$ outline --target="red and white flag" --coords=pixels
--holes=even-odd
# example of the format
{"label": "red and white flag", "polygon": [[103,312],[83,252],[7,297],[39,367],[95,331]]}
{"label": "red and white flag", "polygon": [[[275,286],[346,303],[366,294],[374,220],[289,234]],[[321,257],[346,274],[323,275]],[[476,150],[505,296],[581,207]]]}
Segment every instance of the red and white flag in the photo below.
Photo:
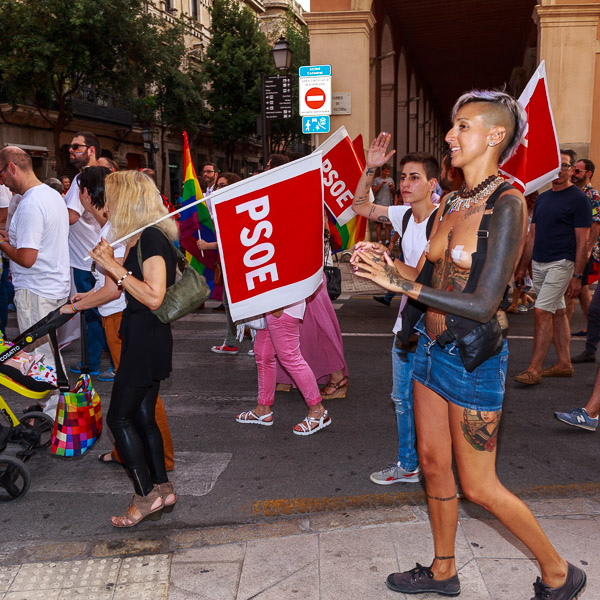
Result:
{"label": "red and white flag", "polygon": [[322,284],[324,210],[323,205],[322,160],[321,153],[316,153],[229,186],[211,194],[215,226],[224,278],[231,314],[234,321],[243,320],[293,304],[310,296]]}
{"label": "red and white flag", "polygon": [[357,154],[353,143],[343,125],[314,151],[321,152],[323,165],[324,202],[339,226],[343,226],[357,216],[351,207],[355,190],[363,170],[363,166]]}
{"label": "red and white flag", "polygon": [[500,171],[509,181],[522,190],[525,195],[532,193],[555,179],[560,170],[561,161],[559,144],[549,97],[546,75],[545,61],[542,61],[518,100],[528,114],[528,123],[526,131],[516,152],[510,159],[501,165]]}

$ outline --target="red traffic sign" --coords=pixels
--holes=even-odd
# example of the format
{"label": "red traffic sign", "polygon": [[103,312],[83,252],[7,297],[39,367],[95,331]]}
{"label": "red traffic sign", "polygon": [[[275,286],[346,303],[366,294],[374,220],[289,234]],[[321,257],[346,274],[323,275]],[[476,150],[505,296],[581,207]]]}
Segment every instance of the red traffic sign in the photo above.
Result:
{"label": "red traffic sign", "polygon": [[306,92],[305,97],[305,102],[307,106],[311,109],[318,109],[322,107],[325,103],[326,99],[326,94],[324,90],[318,87],[312,87]]}

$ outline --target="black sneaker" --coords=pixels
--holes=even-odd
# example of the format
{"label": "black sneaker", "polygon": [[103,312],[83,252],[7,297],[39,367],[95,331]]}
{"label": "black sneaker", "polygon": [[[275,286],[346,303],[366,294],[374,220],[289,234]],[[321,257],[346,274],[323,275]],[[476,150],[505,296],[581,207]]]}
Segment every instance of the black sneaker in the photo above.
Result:
{"label": "black sneaker", "polygon": [[572,564],[568,563],[568,570],[565,582],[560,588],[552,588],[545,584],[539,576],[534,584],[535,596],[530,600],[573,600],[585,585],[587,578],[585,572]]}
{"label": "black sneaker", "polygon": [[587,363],[592,363],[596,362],[595,354],[591,354],[584,351],[577,355],[571,358],[571,362],[574,364]]}
{"label": "black sneaker", "polygon": [[460,593],[460,582],[457,574],[445,580],[435,580],[430,567],[424,567],[417,563],[416,568],[410,570],[402,573],[394,573],[389,575],[386,581],[387,587],[394,591],[407,594],[430,593],[435,593],[445,596],[458,596]]}
{"label": "black sneaker", "polygon": [[386,299],[385,296],[373,296],[373,299],[378,302],[388,307],[391,305],[391,302]]}

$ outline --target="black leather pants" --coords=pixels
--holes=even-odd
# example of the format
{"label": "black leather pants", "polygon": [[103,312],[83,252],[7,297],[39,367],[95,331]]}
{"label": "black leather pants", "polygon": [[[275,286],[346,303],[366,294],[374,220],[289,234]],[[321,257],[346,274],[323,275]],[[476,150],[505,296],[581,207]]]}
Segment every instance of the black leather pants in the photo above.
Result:
{"label": "black leather pants", "polygon": [[133,386],[117,382],[113,386],[110,405],[106,420],[114,437],[117,448],[133,480],[135,491],[138,495],[146,496],[152,489],[153,485],[167,482],[162,436],[155,420],[155,407],[160,385],[157,380],[151,386],[145,387]]}

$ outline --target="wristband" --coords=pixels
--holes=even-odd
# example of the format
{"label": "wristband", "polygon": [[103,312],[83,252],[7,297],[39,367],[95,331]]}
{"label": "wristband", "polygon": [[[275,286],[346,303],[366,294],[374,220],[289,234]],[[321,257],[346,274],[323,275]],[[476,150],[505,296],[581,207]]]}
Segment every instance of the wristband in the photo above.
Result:
{"label": "wristband", "polygon": [[2,243],[6,241],[6,240],[2,238],[1,240],[0,238],[0,247]]}
{"label": "wristband", "polygon": [[583,275],[579,274],[573,274],[572,277],[578,279],[578,280],[582,280],[583,279]]}
{"label": "wristband", "polygon": [[132,273],[131,271],[127,271],[117,282],[117,286],[122,286],[122,282],[129,276],[133,274]]}
{"label": "wristband", "polygon": [[75,313],[78,312],[79,312],[77,308],[76,310],[75,304],[73,303],[72,302],[71,307]]}

